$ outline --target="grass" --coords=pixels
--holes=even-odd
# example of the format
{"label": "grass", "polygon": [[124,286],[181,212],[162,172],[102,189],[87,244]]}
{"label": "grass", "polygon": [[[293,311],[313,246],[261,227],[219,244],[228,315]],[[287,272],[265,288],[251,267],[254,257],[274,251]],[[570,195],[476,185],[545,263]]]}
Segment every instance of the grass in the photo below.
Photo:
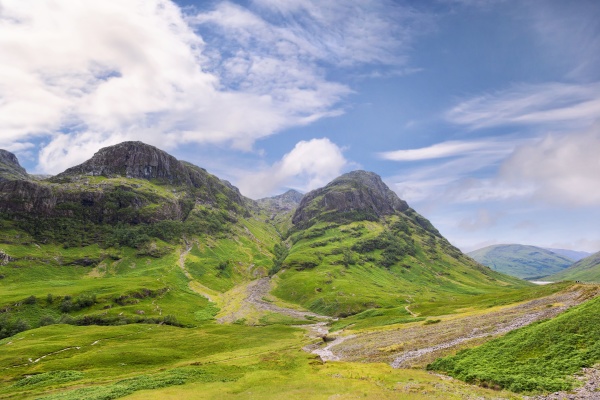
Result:
{"label": "grass", "polygon": [[[498,393],[483,389],[470,387],[459,382],[449,382],[421,371],[394,370],[384,364],[339,363],[323,364],[299,349],[304,341],[301,329],[279,326],[251,327],[234,325],[226,326],[208,325],[201,328],[189,329],[161,326],[78,327],[57,325],[25,332],[0,342],[3,357],[0,361],[0,398],[88,399],[143,398],[253,398],[276,399],[285,396],[293,398],[354,398],[358,395],[362,398],[461,399],[467,394],[485,398],[495,398]],[[28,362],[46,354],[51,354],[37,362]]]}
{"label": "grass", "polygon": [[[343,225],[319,223],[304,231],[294,233],[290,239],[293,244],[284,263],[285,271],[280,272],[278,284],[273,293],[282,299],[299,304],[315,312],[338,316],[348,316],[373,308],[402,308],[409,303],[430,304],[471,303],[475,296],[488,295],[492,298],[508,296],[528,286],[525,282],[495,272],[480,266],[451,248],[450,244],[409,220],[402,225],[398,217],[391,217],[383,222],[362,221]],[[405,230],[395,231],[393,227],[399,225]]]}
{"label": "grass", "polygon": [[572,376],[583,368],[592,366],[600,361],[600,298],[596,298],[571,309],[553,319],[536,323],[512,332],[503,337],[490,341],[477,348],[465,350],[454,356],[440,359],[431,364],[428,369],[442,371],[467,382],[494,387],[506,388],[516,392],[542,392],[572,389],[575,382]]}

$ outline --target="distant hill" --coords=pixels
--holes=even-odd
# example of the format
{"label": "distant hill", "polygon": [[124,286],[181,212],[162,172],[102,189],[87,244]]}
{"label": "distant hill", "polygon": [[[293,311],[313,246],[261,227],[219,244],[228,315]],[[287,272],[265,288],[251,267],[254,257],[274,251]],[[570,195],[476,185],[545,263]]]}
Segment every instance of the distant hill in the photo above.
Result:
{"label": "distant hill", "polygon": [[546,248],[546,250],[548,250],[552,252],[568,258],[574,261],[575,262],[587,257],[591,255],[593,253],[582,251],[570,250],[566,249]]}
{"label": "distant hill", "polygon": [[297,207],[302,199],[303,194],[295,190],[291,189],[284,193],[276,196],[264,198],[257,200],[257,202],[261,208],[274,213],[281,212],[285,212],[293,210]]}
{"label": "distant hill", "polygon": [[533,246],[514,244],[503,244],[490,246],[468,253],[469,256],[480,263],[500,272],[524,279],[535,279],[559,272],[569,267],[573,262],[573,260],[549,250]]}
{"label": "distant hill", "polygon": [[569,280],[588,282],[600,282],[600,252],[597,252],[579,261],[568,268],[543,279],[553,281]]}

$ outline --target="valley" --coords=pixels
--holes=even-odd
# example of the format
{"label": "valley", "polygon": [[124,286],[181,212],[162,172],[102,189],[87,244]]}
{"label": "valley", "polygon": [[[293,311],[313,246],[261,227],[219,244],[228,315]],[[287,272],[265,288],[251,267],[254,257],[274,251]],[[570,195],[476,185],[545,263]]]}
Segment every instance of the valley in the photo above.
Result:
{"label": "valley", "polygon": [[[290,398],[516,399],[576,387],[573,375],[599,362],[600,323],[596,323],[599,286],[594,283],[561,282],[539,286],[480,265],[449,243],[431,223],[390,190],[376,173],[352,171],[303,196],[296,192],[257,201],[243,197],[235,187],[196,166],[178,160],[159,149],[139,142],[128,142],[102,149],[91,159],[52,178],[40,180],[21,170],[16,159],[5,155],[0,176],[0,399],[47,399]],[[559,350],[530,346],[530,353],[511,342],[529,337],[541,339],[551,334]],[[491,372],[471,359],[475,357],[493,366],[496,359],[506,361]],[[506,340],[513,346],[499,357],[489,347],[504,348]],[[543,369],[529,366],[539,358],[545,360]]]}

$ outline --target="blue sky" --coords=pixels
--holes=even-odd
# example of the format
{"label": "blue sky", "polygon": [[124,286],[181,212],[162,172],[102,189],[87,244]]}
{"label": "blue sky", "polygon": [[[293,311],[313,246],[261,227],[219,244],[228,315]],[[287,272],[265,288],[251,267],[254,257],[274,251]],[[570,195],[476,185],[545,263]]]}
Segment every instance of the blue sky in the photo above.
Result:
{"label": "blue sky", "polygon": [[0,0],[0,147],[15,152],[29,172],[54,174],[86,160],[99,148],[126,140],[144,140],[232,182],[252,199],[272,195],[294,188],[304,192],[322,186],[343,172],[361,168],[376,172],[411,206],[430,219],[451,242],[466,251],[494,243],[518,243],[592,251],[600,251],[600,3],[596,0],[546,1],[474,0],[398,1],[386,0],[293,0],[187,1],[147,0],[84,2],[77,0],[34,1]]}

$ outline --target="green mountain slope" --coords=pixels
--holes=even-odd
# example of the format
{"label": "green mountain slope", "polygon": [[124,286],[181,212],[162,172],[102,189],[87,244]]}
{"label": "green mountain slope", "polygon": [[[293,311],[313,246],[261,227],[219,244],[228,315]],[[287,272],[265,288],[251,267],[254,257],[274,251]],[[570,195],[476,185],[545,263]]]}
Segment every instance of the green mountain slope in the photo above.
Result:
{"label": "green mountain slope", "polygon": [[513,276],[525,279],[535,279],[558,272],[570,266],[574,262],[568,258],[539,247],[515,244],[489,246],[469,253],[467,254],[476,261],[497,271]]}
{"label": "green mountain slope", "polygon": [[600,252],[597,252],[577,262],[568,268],[557,273],[544,278],[550,281],[556,281],[567,280],[587,282],[600,282]]}
{"label": "green mountain slope", "polygon": [[385,307],[398,309],[397,316],[411,316],[404,308],[410,302],[430,302],[504,290],[508,287],[517,288],[525,286],[524,282],[495,272],[472,261],[442,237],[429,221],[417,213],[391,191],[376,174],[363,171],[356,171],[337,178],[324,188],[306,194],[293,217],[294,224],[288,240],[289,250],[282,265],[283,269],[277,276],[277,286],[273,293],[282,299],[300,304],[313,311],[340,316],[354,314],[368,309]]}

